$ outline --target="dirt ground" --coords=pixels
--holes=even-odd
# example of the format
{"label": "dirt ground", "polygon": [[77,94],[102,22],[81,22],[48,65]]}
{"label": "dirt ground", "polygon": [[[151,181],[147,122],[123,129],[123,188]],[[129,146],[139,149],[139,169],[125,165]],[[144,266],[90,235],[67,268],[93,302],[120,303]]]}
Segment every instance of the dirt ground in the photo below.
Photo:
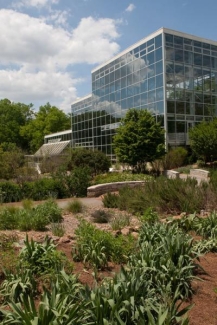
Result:
{"label": "dirt ground", "polygon": [[[217,254],[210,253],[205,256],[200,258],[200,264],[205,272],[201,272],[197,275],[200,279],[193,280],[193,284],[194,294],[191,300],[187,304],[193,304],[193,308],[189,311],[189,318],[190,320],[189,325],[217,325]],[[71,252],[73,243],[75,240],[74,232],[79,222],[78,217],[86,218],[84,219],[91,221],[91,212],[97,209],[101,209],[100,201],[94,206],[86,205],[84,212],[76,216],[69,213],[65,213],[63,222],[66,230],[65,234],[63,238],[56,239],[58,249],[65,253],[69,260],[72,260]],[[93,270],[89,269],[86,269],[82,263],[73,262],[74,264],[74,273],[78,274],[80,280],[83,284],[94,285]],[[103,272],[98,272],[99,282],[105,277],[111,276],[120,270],[120,265],[109,264],[109,269]],[[48,228],[46,232],[36,232],[32,231],[28,232],[29,237],[41,241],[47,235],[52,236],[51,230]],[[17,231],[16,230],[21,246],[26,235],[27,234]],[[107,224],[97,224],[98,227],[102,229],[108,230],[110,226]],[[139,225],[137,219],[132,217],[131,223],[134,227]],[[115,210],[112,212],[114,216],[122,213],[126,214],[126,212]]]}

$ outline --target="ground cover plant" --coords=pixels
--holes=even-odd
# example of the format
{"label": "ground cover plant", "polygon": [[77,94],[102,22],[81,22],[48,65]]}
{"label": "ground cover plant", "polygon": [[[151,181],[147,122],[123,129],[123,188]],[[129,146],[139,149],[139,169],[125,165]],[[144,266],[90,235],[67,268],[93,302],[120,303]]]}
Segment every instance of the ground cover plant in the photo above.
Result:
{"label": "ground cover plant", "polygon": [[4,207],[0,208],[0,230],[9,230],[18,229],[22,231],[26,231],[31,230],[41,231],[45,230],[47,225],[53,222],[61,222],[62,218],[62,214],[61,210],[58,206],[54,200],[48,200],[43,203],[36,206],[29,206],[29,204],[26,208]]}
{"label": "ground cover plant", "polygon": [[190,213],[199,212],[202,210],[213,210],[216,206],[217,195],[216,186],[203,182],[202,181],[199,187],[195,179],[187,178],[186,180],[178,179],[167,179],[163,177],[159,177],[159,178],[147,181],[143,186],[134,188],[125,187],[119,190],[119,194],[115,194],[109,193],[104,196],[103,201],[105,207],[110,208],[117,208],[128,211],[135,214],[143,215],[144,211],[151,207],[159,213],[174,214],[178,214],[183,212]]}

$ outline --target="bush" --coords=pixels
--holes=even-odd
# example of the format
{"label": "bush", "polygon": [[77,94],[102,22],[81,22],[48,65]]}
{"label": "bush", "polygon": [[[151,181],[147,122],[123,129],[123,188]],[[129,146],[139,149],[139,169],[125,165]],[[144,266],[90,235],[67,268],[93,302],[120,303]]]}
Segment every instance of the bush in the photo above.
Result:
{"label": "bush", "polygon": [[109,208],[118,208],[119,206],[119,195],[116,195],[118,194],[108,192],[108,193],[103,196],[102,202],[104,206],[104,207]]}
{"label": "bush", "polygon": [[72,202],[68,203],[66,210],[69,212],[74,213],[80,213],[82,212],[84,208],[82,203],[78,200],[73,200]]}
{"label": "bush", "polygon": [[65,233],[65,228],[63,224],[59,223],[52,223],[51,226],[51,231],[54,236],[62,237]]}
{"label": "bush", "polygon": [[91,175],[96,175],[102,173],[108,172],[110,165],[111,167],[111,162],[107,156],[102,152],[97,150],[91,150],[84,148],[76,148],[71,151],[71,157],[68,165],[70,170],[72,170],[72,171],[76,168],[88,168],[90,171]]}
{"label": "bush", "polygon": [[188,152],[185,148],[181,147],[176,147],[178,148],[170,149],[168,152],[165,156],[164,159],[164,169],[167,170],[180,167],[184,165],[186,162]]}
{"label": "bush", "polygon": [[114,172],[110,173],[101,175],[97,175],[94,179],[92,183],[94,185],[106,183],[118,182],[131,181],[141,181],[150,180],[151,178],[150,176],[142,174],[134,174],[130,172]]}
{"label": "bush", "polygon": [[101,210],[95,210],[95,211],[91,213],[91,217],[93,221],[93,222],[98,223],[108,223],[110,221],[111,217],[111,213],[107,211],[103,210],[99,209]]}
{"label": "bush", "polygon": [[22,189],[16,184],[10,181],[6,181],[8,182],[1,182],[0,185],[0,203],[15,202],[20,201],[23,197]]}
{"label": "bush", "polygon": [[117,217],[112,218],[111,224],[112,230],[120,230],[124,228],[125,227],[130,225],[130,216],[128,215],[121,215]]}

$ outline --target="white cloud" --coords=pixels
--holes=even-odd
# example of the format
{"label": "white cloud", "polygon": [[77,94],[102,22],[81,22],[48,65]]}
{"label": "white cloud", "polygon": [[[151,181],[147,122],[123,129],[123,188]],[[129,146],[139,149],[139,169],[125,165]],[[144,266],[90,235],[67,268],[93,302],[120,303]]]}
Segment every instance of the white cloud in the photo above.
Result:
{"label": "white cloud", "polygon": [[24,7],[35,7],[39,8],[44,7],[49,7],[53,4],[56,4],[60,1],[58,0],[22,0],[18,1],[14,1],[13,3],[13,7],[19,8]]}
{"label": "white cloud", "polygon": [[[115,40],[118,38],[117,26],[118,22],[112,19],[105,18],[95,19],[91,17],[83,18],[75,29],[67,30],[62,27],[49,24],[42,18],[33,18],[26,14],[10,10],[2,9],[0,12],[0,42],[1,46],[0,57],[0,97],[6,97],[15,101],[35,101],[33,100],[54,101],[60,103],[61,109],[66,109],[66,105],[76,98],[76,90],[75,86],[77,82],[67,70],[69,66],[73,70],[73,65],[80,63],[93,64],[102,62],[110,58],[119,51],[119,46]],[[64,24],[64,15],[61,20]]]}
{"label": "white cloud", "polygon": [[131,3],[125,10],[125,11],[130,12],[131,12],[136,8],[135,5]]}

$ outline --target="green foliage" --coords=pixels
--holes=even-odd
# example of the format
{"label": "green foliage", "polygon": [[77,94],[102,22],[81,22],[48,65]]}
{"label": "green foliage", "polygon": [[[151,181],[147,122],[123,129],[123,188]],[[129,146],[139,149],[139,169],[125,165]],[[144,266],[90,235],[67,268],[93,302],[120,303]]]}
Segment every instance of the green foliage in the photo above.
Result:
{"label": "green foliage", "polygon": [[28,124],[21,127],[20,133],[23,139],[28,142],[31,152],[35,152],[43,144],[45,135],[65,130],[70,128],[70,116],[65,114],[64,112],[58,109],[58,108],[47,103],[46,105],[40,107],[38,111],[34,115],[34,119],[31,119]]}
{"label": "green foliage", "polygon": [[56,203],[52,200],[48,200],[42,204],[36,206],[36,207],[25,209],[7,207],[0,209],[0,229],[5,230],[19,229],[22,231],[27,231],[32,230],[40,231],[44,230],[49,223],[54,222],[60,222],[62,219],[62,215],[61,210]]}
{"label": "green foliage", "polygon": [[111,220],[111,216],[112,217],[110,212],[108,211],[104,211],[106,210],[98,209],[100,210],[96,210],[91,213],[91,217],[94,223],[107,223]]}
{"label": "green foliage", "polygon": [[211,208],[211,209],[215,207],[217,196],[217,192],[213,187],[206,183],[201,183],[199,187],[196,180],[189,178],[185,180],[179,179],[167,179],[163,177],[160,177],[154,180],[147,181],[143,186],[134,188],[125,187],[119,190],[119,195],[108,194],[104,196],[103,202],[106,207],[118,207],[119,209],[127,211],[134,214],[143,215],[145,210],[151,207],[159,213],[165,213],[174,214],[183,212],[190,213],[198,212],[202,209]]}
{"label": "green foliage", "polygon": [[130,181],[144,181],[149,180],[152,178],[148,175],[141,174],[137,174],[129,172],[114,172],[106,174],[98,175],[97,175],[92,182],[93,185],[107,183],[119,182]]}
{"label": "green foliage", "polygon": [[20,201],[23,197],[21,188],[16,184],[14,182],[6,181],[4,182],[0,182],[0,189],[1,199],[0,201],[1,203],[14,202]]}
{"label": "green foliage", "polygon": [[80,197],[85,197],[87,194],[87,189],[90,185],[91,176],[90,171],[88,167],[75,167],[68,178],[68,183],[71,196]]}
{"label": "green foliage", "polygon": [[119,200],[119,195],[117,194],[108,192],[108,193],[104,195],[102,199],[102,204],[103,202],[104,207],[109,208],[118,208],[119,206],[118,202]]}
{"label": "green foliage", "polygon": [[17,268],[16,273],[14,273],[6,271],[5,274],[5,280],[1,283],[0,290],[0,296],[2,296],[4,303],[9,301],[13,301],[16,303],[20,301],[21,301],[21,295],[25,295],[26,296],[30,294],[31,293],[36,293],[36,282],[34,278],[30,269],[23,269]]}
{"label": "green foliage", "polygon": [[124,228],[125,227],[130,225],[130,216],[128,215],[120,215],[117,217],[113,217],[111,221],[111,226],[113,230],[120,230]]}
{"label": "green foliage", "polygon": [[25,265],[26,267],[31,269],[32,273],[37,275],[50,274],[55,274],[55,272],[59,272],[67,263],[67,260],[63,253],[57,251],[55,246],[47,236],[43,243],[38,243],[32,240],[30,242],[27,235],[24,243],[25,245],[21,251],[20,256],[20,261],[21,265]]}
{"label": "green foliage", "polygon": [[178,148],[170,149],[165,156],[163,161],[164,169],[168,170],[169,169],[177,168],[183,166],[186,162],[188,152],[185,148],[181,147],[176,147]]}
{"label": "green foliage", "polygon": [[205,162],[212,161],[217,158],[216,157],[217,135],[217,120],[215,119],[212,121],[208,122],[204,121],[197,125],[189,131],[190,145],[192,149],[193,153],[194,152],[198,159],[202,159]]}
{"label": "green foliage", "polygon": [[149,207],[151,208],[146,209],[144,213],[140,218],[140,221],[143,222],[154,223],[158,221],[159,221],[159,217],[157,213],[152,209],[154,208]]}
{"label": "green foliage", "polygon": [[64,225],[58,222],[54,223],[51,223],[51,231],[54,236],[62,237],[65,233],[65,229]]}
{"label": "green foliage", "polygon": [[77,214],[75,213],[81,213],[84,209],[83,205],[80,201],[76,199],[77,200],[73,200],[73,201],[68,203],[66,210],[69,212]]}
{"label": "green foliage", "polygon": [[202,235],[206,239],[210,237],[213,238],[217,238],[217,214],[215,211],[211,213],[210,214],[208,217],[198,219],[195,225],[195,229],[198,234]]}
{"label": "green foliage", "polygon": [[71,151],[70,162],[69,160],[68,166],[70,170],[72,170],[76,167],[84,167],[82,168],[88,167],[92,175],[96,175],[102,173],[108,172],[109,168],[111,165],[111,163],[108,157],[102,152],[98,150],[92,150],[84,148],[76,148]]}
{"label": "green foliage", "polygon": [[14,144],[12,143],[7,143],[7,147],[4,143],[0,145],[0,179],[4,179],[6,180],[18,178],[21,172],[21,167],[25,166],[24,165],[24,155],[23,151]]}
{"label": "green foliage", "polygon": [[130,165],[135,169],[141,172],[145,167],[146,163],[162,157],[165,153],[164,135],[164,131],[159,124],[157,124],[153,116],[146,110],[131,109],[127,111],[125,118],[122,121],[121,126],[117,129],[117,133],[114,137],[114,142],[115,152],[118,158],[121,163],[126,163]]}
{"label": "green foliage", "polygon": [[104,268],[109,261],[114,261],[122,262],[126,261],[127,256],[131,252],[133,248],[133,244],[127,244],[127,242],[133,243],[130,238],[123,240],[118,238],[114,238],[112,234],[98,229],[86,221],[82,220],[78,227],[75,231],[77,240],[76,244],[72,252],[73,258],[78,261],[82,261],[88,265],[92,266],[95,268]]}
{"label": "green foliage", "polygon": [[7,99],[2,99],[0,102],[0,143],[13,143],[17,146],[25,150],[28,149],[28,143],[23,137],[20,132],[20,128],[26,126],[33,119],[34,115],[32,108],[32,104],[27,105],[20,103],[16,103],[12,102]]}

